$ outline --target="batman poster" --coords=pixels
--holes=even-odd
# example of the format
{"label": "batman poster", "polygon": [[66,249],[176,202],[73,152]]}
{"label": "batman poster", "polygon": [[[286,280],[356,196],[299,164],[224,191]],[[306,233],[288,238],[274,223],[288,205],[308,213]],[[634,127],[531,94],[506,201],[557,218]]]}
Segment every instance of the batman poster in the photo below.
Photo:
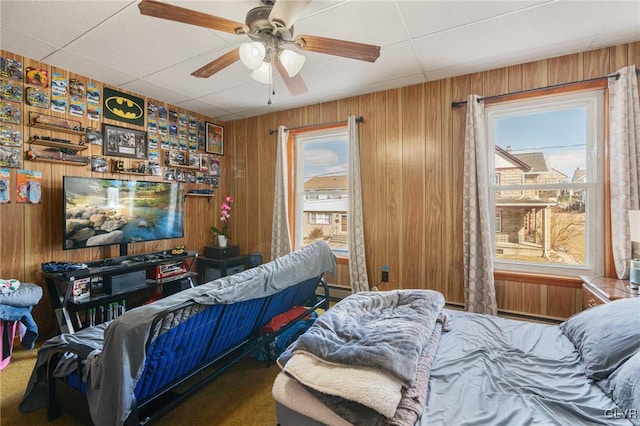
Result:
{"label": "batman poster", "polygon": [[103,96],[104,118],[115,120],[138,126],[144,126],[145,119],[144,114],[145,108],[144,99],[106,87],[103,87]]}

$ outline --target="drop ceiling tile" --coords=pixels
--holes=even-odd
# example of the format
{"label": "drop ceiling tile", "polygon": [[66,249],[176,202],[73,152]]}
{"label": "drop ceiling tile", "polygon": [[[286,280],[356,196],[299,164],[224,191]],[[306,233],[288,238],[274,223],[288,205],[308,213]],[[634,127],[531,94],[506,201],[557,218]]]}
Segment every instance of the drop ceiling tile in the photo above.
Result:
{"label": "drop ceiling tile", "polygon": [[100,63],[108,64],[139,77],[145,76],[189,59],[211,49],[228,44],[211,32],[202,28],[171,21],[141,15],[136,5],[126,9],[67,46],[70,51]]}
{"label": "drop ceiling tile", "polygon": [[74,54],[65,50],[60,50],[47,57],[47,63],[54,66],[75,72],[89,78],[114,86],[120,86],[137,78],[136,77],[123,71],[112,68],[107,64],[100,64],[83,57]]}
{"label": "drop ceiling tile", "polygon": [[143,94],[154,99],[172,104],[177,104],[190,98],[183,94],[169,88],[155,85],[143,80],[134,80],[119,86],[123,89],[131,91],[135,93]]}
{"label": "drop ceiling tile", "polygon": [[1,0],[0,5],[1,26],[31,39],[41,41],[59,48],[63,46],[100,24],[102,20],[135,3],[135,1],[50,1],[46,2],[40,1],[13,1]]}
{"label": "drop ceiling tile", "polygon": [[575,6],[573,1],[549,4],[506,16],[485,21],[417,39],[413,41],[422,66],[427,72],[469,62],[477,61],[490,57],[505,57],[509,55],[518,56],[521,52],[544,47],[554,55],[559,52],[553,46],[580,40],[585,41],[581,45],[586,51],[589,47],[589,40],[592,36],[593,25],[598,25],[612,13],[606,2],[597,3],[587,11]]}
{"label": "drop ceiling tile", "polygon": [[7,51],[20,55],[26,56],[33,59],[39,60],[47,56],[56,51],[55,47],[43,41],[37,40],[21,34],[7,28],[3,27],[0,30],[0,48]]}
{"label": "drop ceiling tile", "polygon": [[404,25],[395,1],[378,1],[374,2],[360,1],[343,2],[336,6],[324,9],[319,13],[306,18],[302,17],[295,25],[295,35],[303,34],[383,46],[406,40],[407,36]]}
{"label": "drop ceiling tile", "polygon": [[400,1],[398,4],[405,19],[411,36],[416,38],[480,21],[489,18],[509,13],[547,2],[544,1],[438,1]]}

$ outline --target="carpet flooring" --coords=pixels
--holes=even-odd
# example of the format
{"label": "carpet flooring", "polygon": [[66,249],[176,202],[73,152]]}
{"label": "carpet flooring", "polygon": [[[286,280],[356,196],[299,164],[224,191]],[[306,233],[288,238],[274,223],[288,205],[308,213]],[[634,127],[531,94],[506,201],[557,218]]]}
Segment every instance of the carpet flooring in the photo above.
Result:
{"label": "carpet flooring", "polygon": [[[271,387],[280,368],[273,362],[268,368],[265,363],[250,359],[244,359],[227,372],[168,413],[153,424],[163,426],[219,425],[224,426],[276,425],[275,403],[271,394]],[[0,426],[57,425],[73,426],[84,424],[73,417],[72,413],[66,413],[52,422],[46,421],[46,408],[35,412],[23,414],[19,412],[18,408],[36,360],[37,350],[28,351],[21,348],[17,340],[10,364],[0,372]]]}

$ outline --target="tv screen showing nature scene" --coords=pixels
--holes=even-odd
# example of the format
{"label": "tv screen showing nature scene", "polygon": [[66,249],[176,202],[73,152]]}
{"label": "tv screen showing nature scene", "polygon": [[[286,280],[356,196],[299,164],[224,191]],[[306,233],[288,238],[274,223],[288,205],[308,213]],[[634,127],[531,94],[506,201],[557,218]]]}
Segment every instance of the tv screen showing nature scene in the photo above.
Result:
{"label": "tv screen showing nature scene", "polygon": [[65,176],[63,180],[64,210],[63,249],[72,249],[139,242],[184,237],[183,225],[184,199],[182,185],[177,183],[139,181],[83,177]]}

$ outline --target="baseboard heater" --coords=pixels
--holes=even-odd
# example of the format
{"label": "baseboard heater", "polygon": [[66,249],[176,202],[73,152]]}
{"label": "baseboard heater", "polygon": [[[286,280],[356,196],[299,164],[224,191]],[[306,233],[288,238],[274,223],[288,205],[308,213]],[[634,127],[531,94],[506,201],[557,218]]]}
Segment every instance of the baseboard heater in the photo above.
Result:
{"label": "baseboard heater", "polygon": [[[534,322],[546,324],[555,325],[559,324],[564,321],[563,319],[530,314],[521,312],[511,311],[498,310],[498,316],[500,317],[524,321]],[[453,303],[446,302],[445,307],[449,309],[461,311],[465,311],[463,304]]]}

